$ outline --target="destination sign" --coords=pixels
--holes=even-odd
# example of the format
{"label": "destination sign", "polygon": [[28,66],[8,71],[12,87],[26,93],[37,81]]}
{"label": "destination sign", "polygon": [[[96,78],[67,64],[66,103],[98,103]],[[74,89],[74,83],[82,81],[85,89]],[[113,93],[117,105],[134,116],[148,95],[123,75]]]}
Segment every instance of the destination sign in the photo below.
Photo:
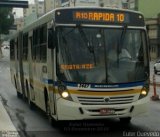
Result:
{"label": "destination sign", "polygon": [[115,22],[124,23],[128,23],[129,21],[129,19],[128,14],[121,13],[105,12],[88,12],[80,11],[77,11],[73,12],[73,17],[75,21],[91,21],[100,22],[98,21],[103,22]]}
{"label": "destination sign", "polygon": [[73,64],[67,65],[63,64],[59,67],[63,70],[73,70],[86,69],[93,69],[94,68],[94,64]]}
{"label": "destination sign", "polygon": [[55,17],[55,22],[61,24],[84,24],[103,25],[123,25],[125,24],[129,26],[145,26],[144,19],[143,15],[142,14],[130,11],[120,10],[113,9],[99,8],[70,8],[68,9],[60,9],[56,10]]}

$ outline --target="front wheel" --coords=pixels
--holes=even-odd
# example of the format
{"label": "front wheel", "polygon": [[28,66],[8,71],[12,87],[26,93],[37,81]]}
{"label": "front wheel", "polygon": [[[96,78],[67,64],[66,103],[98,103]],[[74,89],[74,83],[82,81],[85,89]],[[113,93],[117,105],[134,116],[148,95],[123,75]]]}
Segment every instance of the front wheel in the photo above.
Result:
{"label": "front wheel", "polygon": [[129,124],[131,121],[131,117],[126,117],[124,118],[120,118],[120,122],[124,124]]}
{"label": "front wheel", "polygon": [[22,99],[22,94],[21,93],[17,91],[17,97],[20,99]]}
{"label": "front wheel", "polygon": [[29,88],[28,85],[28,83],[26,83],[26,87],[27,95],[27,101],[30,109],[33,110],[35,109],[35,104],[31,101]]}
{"label": "front wheel", "polygon": [[56,122],[52,116],[51,115],[50,103],[48,97],[48,95],[47,95],[45,100],[47,101],[45,101],[46,107],[46,113],[48,120],[50,124],[50,125],[54,127]]}
{"label": "front wheel", "polygon": [[15,86],[17,94],[17,97],[20,99],[22,99],[22,94],[19,92],[18,92],[16,79],[14,77]]}

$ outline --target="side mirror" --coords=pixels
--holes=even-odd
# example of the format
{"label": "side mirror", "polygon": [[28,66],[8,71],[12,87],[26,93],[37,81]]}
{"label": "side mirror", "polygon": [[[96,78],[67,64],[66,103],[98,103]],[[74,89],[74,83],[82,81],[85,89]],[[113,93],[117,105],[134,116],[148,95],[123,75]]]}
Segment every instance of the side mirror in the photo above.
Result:
{"label": "side mirror", "polygon": [[58,42],[57,41],[57,35],[56,31],[55,31],[52,29],[48,29],[48,48],[53,49],[56,47]]}

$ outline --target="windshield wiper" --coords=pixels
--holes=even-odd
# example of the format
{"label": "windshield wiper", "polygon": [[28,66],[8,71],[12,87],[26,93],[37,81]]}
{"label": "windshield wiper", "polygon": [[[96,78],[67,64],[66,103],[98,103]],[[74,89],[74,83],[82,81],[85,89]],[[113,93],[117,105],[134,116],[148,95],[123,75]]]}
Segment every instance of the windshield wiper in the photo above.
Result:
{"label": "windshield wiper", "polygon": [[118,55],[117,63],[119,67],[119,55],[121,51],[119,50],[123,48],[122,47],[124,40],[127,30],[127,26],[128,25],[124,24],[122,32],[120,36],[120,41],[119,39],[118,43],[117,47],[118,45],[117,50],[117,57]]}
{"label": "windshield wiper", "polygon": [[85,33],[80,25],[77,26],[77,27],[81,37],[82,37],[83,41],[84,41],[85,45],[89,51],[89,52],[93,54],[94,61],[95,67],[96,65],[96,54],[95,56],[94,46],[91,46],[91,44],[87,38],[87,37]]}
{"label": "windshield wiper", "polygon": [[126,23],[123,27],[123,28],[120,38],[120,45],[122,46],[124,41],[125,35],[127,31],[126,32],[127,28],[127,27]]}

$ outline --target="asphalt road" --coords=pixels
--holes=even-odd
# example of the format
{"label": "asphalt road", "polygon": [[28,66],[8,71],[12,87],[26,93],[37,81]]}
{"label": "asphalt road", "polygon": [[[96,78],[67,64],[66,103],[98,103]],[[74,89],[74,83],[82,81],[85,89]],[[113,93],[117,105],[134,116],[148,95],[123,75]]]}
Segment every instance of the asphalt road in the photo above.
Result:
{"label": "asphalt road", "polygon": [[[52,127],[47,120],[45,114],[38,109],[34,110],[35,111],[30,110],[26,102],[16,97],[16,91],[11,82],[10,77],[10,70],[8,53],[8,49],[3,51],[5,53],[5,57],[2,59],[0,59],[0,95],[2,98],[3,104],[9,115],[14,125],[19,132],[20,136],[29,137],[62,137],[60,136],[67,137],[71,136],[76,137],[88,136],[97,137],[120,136],[148,136],[145,134],[149,134],[151,136],[159,136],[160,132],[155,132],[160,130],[160,118],[159,120],[160,112],[160,101],[154,101],[150,100],[149,109],[148,113],[146,113],[140,116],[133,118],[130,125],[122,125],[118,119],[97,120],[87,121],[62,122],[59,126]],[[151,86],[149,95],[152,96],[153,92],[153,87]],[[159,87],[157,89],[157,93],[160,94]],[[160,75],[155,76],[160,78]]]}

